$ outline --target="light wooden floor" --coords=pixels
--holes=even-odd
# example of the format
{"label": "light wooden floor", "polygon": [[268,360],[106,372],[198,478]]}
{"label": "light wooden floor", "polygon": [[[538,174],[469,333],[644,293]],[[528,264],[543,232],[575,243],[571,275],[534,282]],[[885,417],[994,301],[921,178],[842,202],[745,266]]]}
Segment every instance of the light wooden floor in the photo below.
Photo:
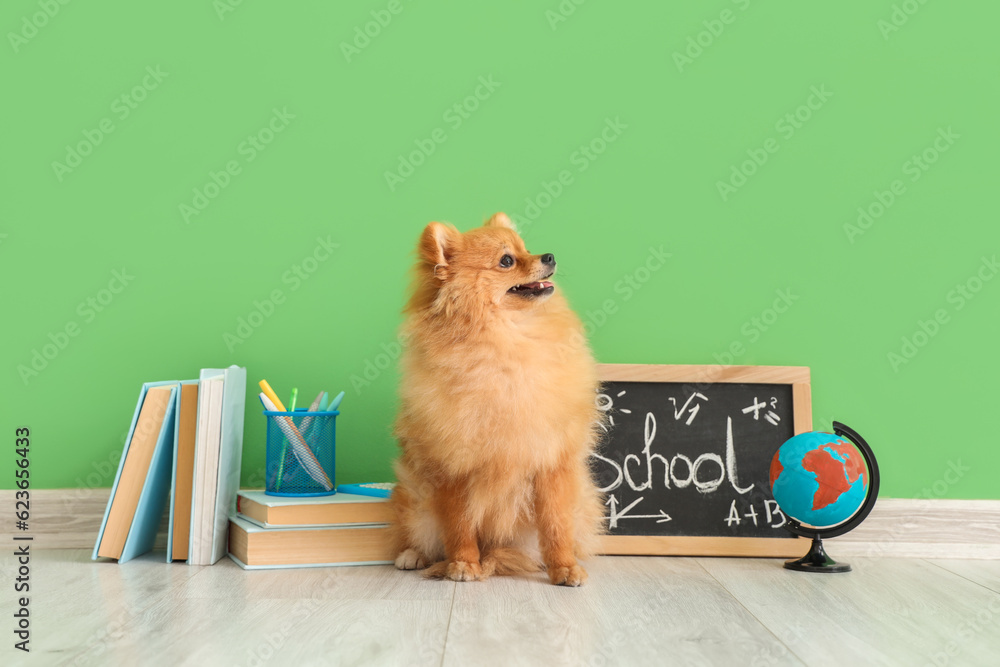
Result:
{"label": "light wooden floor", "polygon": [[[11,630],[6,629],[0,664],[53,665],[593,665],[1000,665],[1000,560],[851,559],[854,573],[817,576],[783,570],[780,560],[631,557],[602,557],[589,562],[590,581],[580,590],[549,586],[543,579],[496,578],[478,583],[427,581],[416,574],[382,566],[246,572],[227,559],[210,568],[162,563],[162,554],[151,554],[123,565],[90,562],[88,549],[34,552],[31,563],[31,653],[27,657],[11,648]],[[3,615],[11,627],[12,586],[5,584]],[[13,581],[12,559],[5,558],[3,581]]]}

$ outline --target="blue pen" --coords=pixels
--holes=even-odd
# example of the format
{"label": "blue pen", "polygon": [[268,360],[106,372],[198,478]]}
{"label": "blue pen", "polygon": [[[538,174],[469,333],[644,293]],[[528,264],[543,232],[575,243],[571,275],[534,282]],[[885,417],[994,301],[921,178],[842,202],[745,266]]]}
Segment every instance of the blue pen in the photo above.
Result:
{"label": "blue pen", "polygon": [[327,409],[329,411],[333,411],[337,410],[345,395],[345,391],[342,391],[332,400]]}

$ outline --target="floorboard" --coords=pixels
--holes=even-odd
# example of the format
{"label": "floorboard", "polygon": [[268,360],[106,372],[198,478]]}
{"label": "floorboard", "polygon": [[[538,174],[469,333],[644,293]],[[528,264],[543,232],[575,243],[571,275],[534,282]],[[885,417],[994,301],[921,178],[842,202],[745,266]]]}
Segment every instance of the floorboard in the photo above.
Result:
{"label": "floorboard", "polygon": [[[165,563],[159,551],[124,564],[90,561],[90,549],[34,551],[31,562],[31,654],[3,647],[0,665],[242,665],[249,666],[320,665],[463,666],[470,665],[751,665],[994,665],[1000,652],[1000,561],[850,558],[854,572],[838,576],[785,571],[777,559],[606,557],[589,561],[590,580],[578,590],[551,586],[543,575],[465,583],[431,580],[387,566],[244,571],[227,559],[209,568]],[[0,564],[6,582],[16,576],[11,558]],[[12,586],[2,594],[3,609],[15,608]]]}
{"label": "floorboard", "polygon": [[1000,594],[1000,560],[970,560],[943,559],[930,561],[940,567],[987,588]]}
{"label": "floorboard", "polygon": [[[891,665],[955,664],[954,657],[963,656],[958,664],[995,665],[1000,646],[1000,595],[921,559],[852,559],[853,572],[845,574],[796,573],[782,568],[780,563],[756,560],[700,559],[707,570],[806,664],[839,666],[844,664]],[[992,615],[992,624],[970,627],[983,612]]]}
{"label": "floorboard", "polygon": [[578,589],[550,586],[544,576],[518,579],[500,578],[481,583],[458,584],[446,649],[445,666],[532,664],[557,665],[601,665],[608,664],[657,665],[661,664],[696,665],[744,664],[748,657],[774,656],[782,666],[802,664],[763,626],[692,558],[604,557],[589,562],[590,581]]}

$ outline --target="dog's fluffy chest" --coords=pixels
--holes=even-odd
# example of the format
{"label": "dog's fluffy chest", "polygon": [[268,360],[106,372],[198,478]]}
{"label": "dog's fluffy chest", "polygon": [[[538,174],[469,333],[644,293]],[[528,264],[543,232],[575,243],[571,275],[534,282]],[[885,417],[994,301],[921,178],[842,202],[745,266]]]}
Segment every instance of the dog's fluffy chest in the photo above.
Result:
{"label": "dog's fluffy chest", "polygon": [[438,442],[446,443],[448,466],[471,470],[490,459],[502,465],[531,469],[553,465],[565,451],[567,430],[596,419],[593,386],[583,380],[593,375],[592,362],[582,339],[559,340],[544,321],[520,322],[447,343],[416,339],[405,363],[410,380],[402,397],[410,417],[437,434]]}

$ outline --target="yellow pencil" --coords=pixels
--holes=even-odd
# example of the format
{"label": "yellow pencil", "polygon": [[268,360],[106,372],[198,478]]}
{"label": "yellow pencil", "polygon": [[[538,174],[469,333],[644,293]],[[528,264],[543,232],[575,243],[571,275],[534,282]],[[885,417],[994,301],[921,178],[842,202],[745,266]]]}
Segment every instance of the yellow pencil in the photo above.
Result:
{"label": "yellow pencil", "polygon": [[277,411],[286,412],[286,410],[283,404],[266,380],[262,380],[258,383],[264,393],[272,402],[277,409]]}

